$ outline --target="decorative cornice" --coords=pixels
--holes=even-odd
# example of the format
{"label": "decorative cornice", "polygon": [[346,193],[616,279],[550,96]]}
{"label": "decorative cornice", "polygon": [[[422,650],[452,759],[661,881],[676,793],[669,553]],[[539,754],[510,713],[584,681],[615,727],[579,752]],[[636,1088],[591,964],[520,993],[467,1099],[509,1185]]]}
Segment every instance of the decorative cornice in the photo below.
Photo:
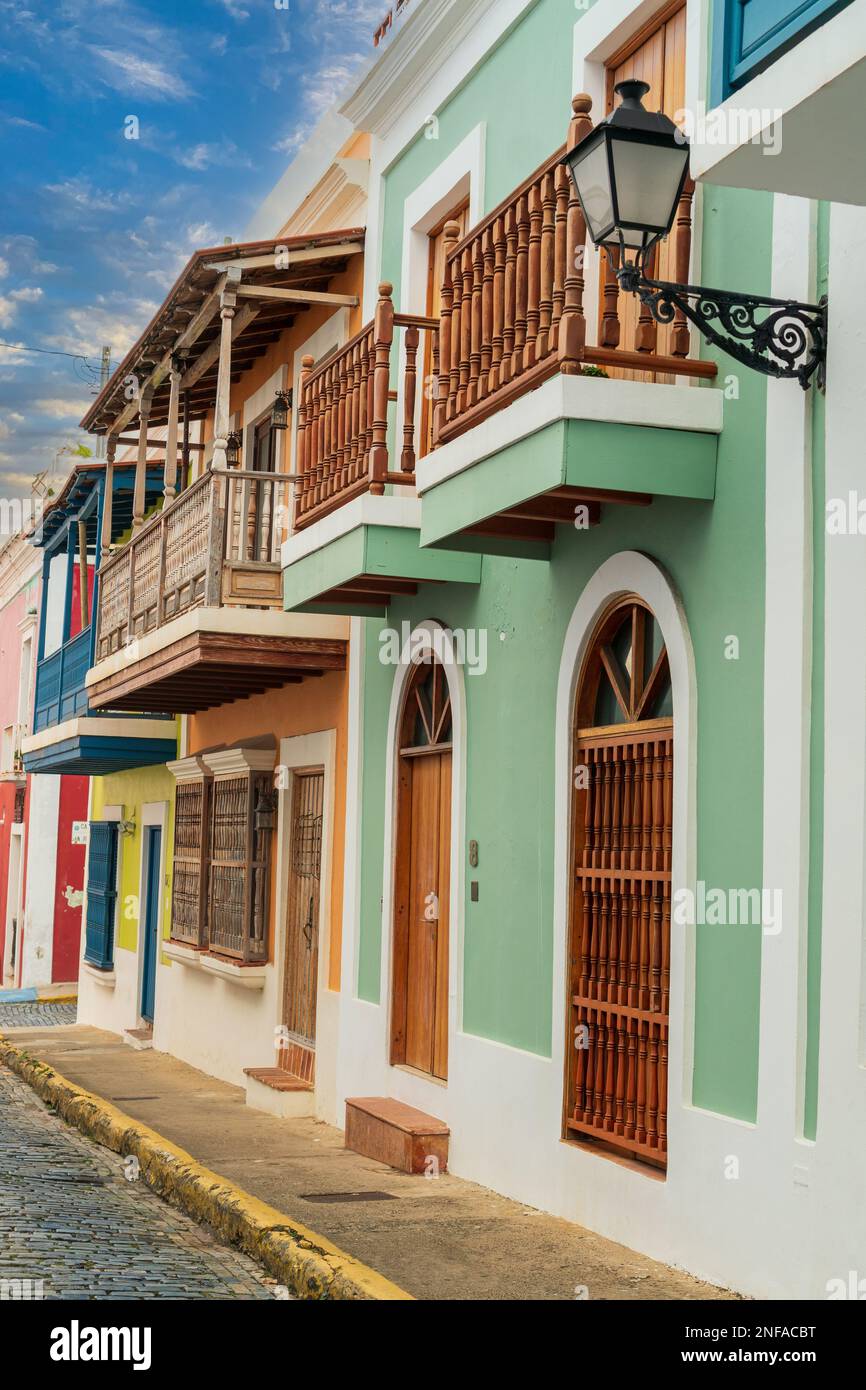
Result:
{"label": "decorative cornice", "polygon": [[444,67],[450,55],[461,47],[467,33],[494,4],[502,4],[502,0],[427,0],[409,11],[378,59],[370,66],[353,93],[340,107],[340,111],[356,128],[381,137],[390,131],[428,80]]}
{"label": "decorative cornice", "polygon": [[200,755],[201,759],[214,776],[231,776],[246,775],[251,772],[272,772],[276,762],[276,749],[234,748]]}
{"label": "decorative cornice", "polygon": [[210,770],[199,755],[194,755],[166,763],[166,768],[178,782],[200,780],[210,776]]}

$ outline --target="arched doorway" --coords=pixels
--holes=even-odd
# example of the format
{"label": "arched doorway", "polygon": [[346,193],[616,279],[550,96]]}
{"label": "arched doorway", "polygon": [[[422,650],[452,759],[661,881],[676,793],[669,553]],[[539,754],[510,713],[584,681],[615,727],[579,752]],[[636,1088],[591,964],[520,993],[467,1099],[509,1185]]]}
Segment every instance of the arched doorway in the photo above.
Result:
{"label": "arched doorway", "polygon": [[667,1064],[669,1021],[673,755],[673,716],[669,663],[660,628],[649,606],[634,594],[612,602],[596,627],[579,675],[573,733],[573,794],[565,1125],[564,1137],[665,1167],[667,1152]]}
{"label": "arched doorway", "polygon": [[450,887],[452,764],[452,709],[445,669],[430,651],[416,664],[406,682],[399,721],[396,778],[397,812],[395,871],[391,1035],[391,1063],[409,1066],[443,1080],[447,1079],[448,1048],[449,905]]}

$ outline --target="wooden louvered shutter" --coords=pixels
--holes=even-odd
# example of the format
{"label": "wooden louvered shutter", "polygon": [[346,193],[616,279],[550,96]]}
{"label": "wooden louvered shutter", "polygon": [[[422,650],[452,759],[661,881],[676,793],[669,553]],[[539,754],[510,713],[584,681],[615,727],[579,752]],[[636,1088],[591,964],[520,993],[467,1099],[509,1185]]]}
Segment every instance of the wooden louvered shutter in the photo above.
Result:
{"label": "wooden louvered shutter", "polygon": [[200,776],[194,779],[179,781],[176,792],[174,822],[174,844],[171,913],[171,939],[202,948],[208,944],[207,903],[210,791],[210,779]]}
{"label": "wooden louvered shutter", "polygon": [[85,951],[84,960],[100,969],[109,969],[113,965],[114,927],[116,900],[118,826],[116,822],[89,822],[89,837]]}

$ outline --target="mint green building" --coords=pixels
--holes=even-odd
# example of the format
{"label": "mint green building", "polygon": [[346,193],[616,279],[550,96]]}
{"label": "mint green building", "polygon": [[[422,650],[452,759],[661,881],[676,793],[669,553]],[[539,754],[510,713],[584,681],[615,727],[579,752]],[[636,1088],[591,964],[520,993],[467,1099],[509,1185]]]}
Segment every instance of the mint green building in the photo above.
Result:
{"label": "mint green building", "polygon": [[[866,44],[866,0],[770,26],[765,0],[750,0],[747,35],[736,29],[733,0],[568,4],[555,0],[413,0],[340,111],[370,142],[364,331],[310,370],[297,398],[295,530],[282,549],[285,608],[351,615],[346,855],[337,1095],[395,1098],[448,1123],[451,1170],[726,1286],[760,1296],[831,1297],[863,1256],[866,1233],[858,1158],[864,1121],[863,971],[866,639],[866,548],[856,495],[863,473],[860,370],[866,291],[850,266],[866,244],[866,195],[852,154],[847,187],[813,137],[824,117],[803,75],[820,41],[840,103],[853,98],[849,69]],[[827,389],[769,378],[712,345],[681,315],[659,324],[618,284],[588,236],[561,154],[612,108],[617,81],[647,80],[647,109],[662,109],[691,136],[691,173],[655,262],[656,277],[812,304],[829,295]]]}

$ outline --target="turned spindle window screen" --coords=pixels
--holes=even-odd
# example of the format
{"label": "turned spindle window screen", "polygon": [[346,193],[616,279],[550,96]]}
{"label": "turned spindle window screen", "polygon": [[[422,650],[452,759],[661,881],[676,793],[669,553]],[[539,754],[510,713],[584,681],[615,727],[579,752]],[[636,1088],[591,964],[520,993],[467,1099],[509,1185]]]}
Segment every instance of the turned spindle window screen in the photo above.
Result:
{"label": "turned spindle window screen", "polygon": [[267,796],[273,791],[273,776],[268,773],[249,772],[242,774],[214,778],[212,798],[211,843],[208,908],[210,945],[212,950],[247,961],[260,962],[267,959],[268,945],[267,918],[271,829],[257,829],[255,812],[260,796]]}
{"label": "turned spindle window screen", "polygon": [[250,769],[225,775],[204,775],[179,781],[176,794],[172,916],[172,939],[249,963],[266,961],[268,954],[268,908],[272,829],[268,826],[256,827],[256,806],[273,792],[273,774]]}
{"label": "turned spindle window screen", "polygon": [[174,850],[171,907],[171,938],[197,946],[207,946],[207,880],[210,790],[210,779],[203,776],[195,780],[180,782],[176,790],[174,830]]}
{"label": "turned spindle window screen", "polygon": [[566,1080],[565,1138],[595,1144],[662,1168],[666,1167],[672,824],[673,724],[668,656],[652,612],[636,597],[618,601],[601,619],[579,680],[574,737],[573,855]]}

